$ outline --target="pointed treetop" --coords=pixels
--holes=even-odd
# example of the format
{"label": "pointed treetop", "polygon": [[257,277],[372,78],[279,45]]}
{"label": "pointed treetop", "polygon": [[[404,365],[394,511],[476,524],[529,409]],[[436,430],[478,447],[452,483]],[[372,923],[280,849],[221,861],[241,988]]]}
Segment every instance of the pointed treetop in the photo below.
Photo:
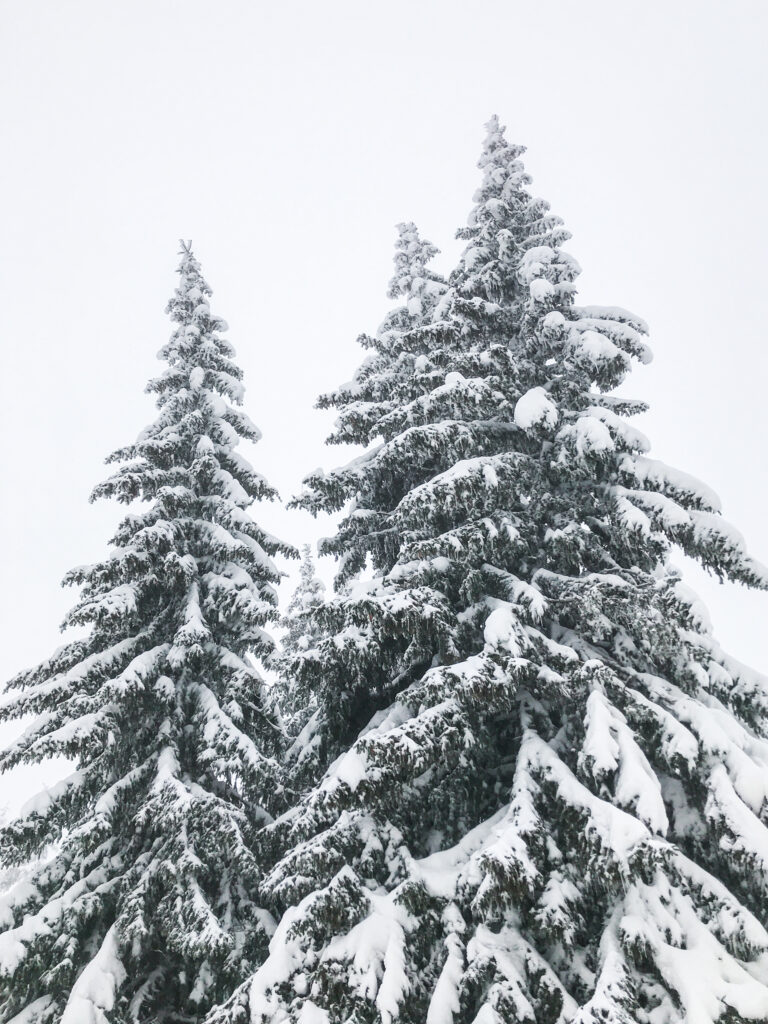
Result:
{"label": "pointed treetop", "polygon": [[[526,146],[509,143],[505,137],[506,127],[501,124],[498,117],[495,113],[485,125],[486,133],[478,166],[485,171],[489,168],[501,167],[508,168],[517,163],[526,150]],[[521,162],[518,169],[523,170]]]}
{"label": "pointed treetop", "polygon": [[314,604],[321,603],[324,599],[325,586],[316,574],[316,569],[311,546],[305,543],[300,549],[301,563],[299,574],[299,583],[287,607],[287,612],[283,621],[285,625],[292,617],[306,611]]}
{"label": "pointed treetop", "polygon": [[213,294],[213,290],[202,275],[201,265],[192,252],[192,242],[180,240],[180,254],[182,258],[177,270],[180,280],[165,310],[176,323],[188,324],[202,320],[204,316],[208,318],[210,328],[217,330],[227,330],[227,324],[220,318],[210,316],[210,307],[207,301]]}
{"label": "pointed treetop", "polygon": [[[506,192],[511,188],[518,189],[531,183],[531,178],[525,171],[521,158],[526,150],[525,146],[507,142],[505,126],[501,125],[497,116],[493,116],[486,125],[486,133],[477,167],[484,171],[484,187],[491,185],[497,188],[506,185]],[[510,184],[505,183],[511,179]]]}
{"label": "pointed treetop", "polygon": [[192,287],[191,281],[202,279],[201,266],[194,254],[191,240],[185,241],[180,239],[180,246],[179,255],[181,259],[177,272],[181,275],[182,283],[189,282],[189,287]]}
{"label": "pointed treetop", "polygon": [[394,274],[389,283],[387,294],[389,298],[395,299],[401,296],[405,298],[407,310],[410,317],[419,317],[429,312],[445,291],[445,282],[443,277],[428,267],[428,263],[439,253],[439,249],[426,239],[422,239],[414,222],[405,222],[397,225],[398,236],[395,243]]}
{"label": "pointed treetop", "polygon": [[315,575],[315,565],[311,545],[306,543],[301,546],[300,552],[302,560],[300,570],[300,579],[302,585],[311,585],[312,589],[317,591],[321,591],[325,589],[322,583]]}
{"label": "pointed treetop", "polygon": [[[549,213],[549,203],[532,195],[528,187],[532,180],[520,159],[526,148],[506,141],[504,128],[495,115],[489,120],[478,166],[483,172],[483,180],[475,194],[466,227],[457,231],[457,237],[467,239],[470,243],[462,256],[457,278],[463,295],[482,295],[493,301],[512,298],[516,288],[515,280],[521,252],[533,247],[546,246],[555,251],[570,237],[560,218]],[[573,272],[578,272],[575,261],[571,261]]]}
{"label": "pointed treetop", "polygon": [[435,277],[434,273],[426,269],[426,265],[439,253],[439,249],[430,242],[420,237],[417,227],[413,222],[405,222],[397,225],[398,236],[394,246],[396,251],[394,259],[395,272],[388,286],[387,296],[393,299],[403,295],[408,296],[412,290],[415,282]]}
{"label": "pointed treetop", "polygon": [[[422,238],[413,222],[397,224],[397,238],[395,242],[394,274],[389,283],[387,295],[400,302],[385,315],[373,336],[364,334],[357,339],[364,348],[374,350],[358,368],[352,380],[334,391],[319,397],[318,408],[334,407],[343,410],[327,443],[368,443],[385,425],[386,415],[392,408],[389,396],[397,381],[407,380],[412,387],[414,360],[406,351],[408,345],[403,340],[410,331],[418,330],[430,321],[448,291],[445,277],[428,267],[428,263],[439,250],[430,242]],[[315,476],[311,475],[305,479],[305,486]]]}

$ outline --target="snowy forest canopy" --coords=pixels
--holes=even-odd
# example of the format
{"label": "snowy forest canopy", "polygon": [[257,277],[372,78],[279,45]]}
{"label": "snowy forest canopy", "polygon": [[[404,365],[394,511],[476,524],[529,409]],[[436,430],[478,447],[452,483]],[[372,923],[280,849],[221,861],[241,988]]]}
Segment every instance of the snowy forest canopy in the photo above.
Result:
{"label": "snowy forest canopy", "polygon": [[521,156],[495,118],[488,125],[461,258],[446,278],[430,268],[437,251],[410,222],[399,226],[389,296],[394,305],[375,334],[359,337],[366,355],[350,380],[318,400],[338,415],[329,443],[357,445],[361,454],[340,468],[308,475],[292,506],[338,516],[337,529],[319,547],[337,566],[335,592],[328,595],[305,548],[298,589],[280,614],[276,556],[296,557],[295,547],[258,526],[258,503],[278,497],[236,447],[261,435],[244,411],[243,375],[190,244],[183,245],[162,374],[148,383],[159,411],[137,440],[109,456],[116,469],[92,494],[130,505],[103,560],[67,574],[79,595],[65,622],[86,632],[11,681],[1,714],[30,724],[1,755],[3,770],[64,755],[73,771],[26,804],[0,835],[10,885],[1,897],[0,1019],[18,1024],[237,1023],[370,1024],[670,1024],[768,1020],[768,679],[733,660],[715,641],[705,609],[669,561],[675,547],[721,578],[768,590],[768,570],[753,560],[707,485],[649,456],[649,440],[629,421],[646,406],[615,393],[634,363],[650,360],[645,322],[620,307],[577,304],[578,272],[563,224],[533,192]]}

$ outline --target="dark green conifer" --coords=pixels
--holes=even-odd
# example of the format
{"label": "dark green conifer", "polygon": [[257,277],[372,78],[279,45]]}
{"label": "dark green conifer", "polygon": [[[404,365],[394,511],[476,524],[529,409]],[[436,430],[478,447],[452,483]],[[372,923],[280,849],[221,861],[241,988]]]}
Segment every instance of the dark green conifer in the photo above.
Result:
{"label": "dark green conifer", "polygon": [[11,680],[14,696],[1,707],[4,720],[33,714],[32,724],[0,758],[2,770],[63,754],[75,762],[72,774],[28,803],[18,819],[3,828],[0,843],[5,864],[30,866],[3,897],[0,939],[0,1016],[5,1022],[23,1010],[23,1021],[92,1024],[143,1021],[176,1023],[197,1020],[257,965],[273,922],[255,900],[260,871],[251,846],[252,835],[282,806],[275,727],[263,712],[260,677],[252,659],[269,657],[274,645],[264,626],[277,619],[273,554],[289,549],[263,531],[247,512],[254,500],[274,498],[275,492],[235,449],[240,439],[257,440],[260,434],[242,410],[242,373],[223,334],[227,325],[209,309],[210,290],[188,245],[182,247],[179,284],[168,308],[175,330],[160,354],[168,366],[147,388],[157,396],[158,418],[133,443],[109,457],[119,468],[92,495],[146,504],[124,518],[103,561],[72,571],[64,582],[81,586],[80,596],[64,625],[88,626],[87,637],[65,644],[45,662]]}
{"label": "dark green conifer", "polygon": [[[648,361],[645,323],[619,308],[577,305],[578,264],[561,248],[568,237],[560,221],[530,190],[519,147],[510,145],[494,118],[479,161],[484,176],[463,236],[468,243],[447,288],[420,272],[436,303],[405,303],[365,345],[373,350],[351,382],[320,401],[340,411],[333,439],[364,445],[365,453],[339,471],[311,476],[299,503],[310,510],[346,511],[326,550],[339,557],[342,592],[322,608],[323,639],[295,672],[317,681],[323,734],[316,784],[267,831],[283,855],[263,884],[265,894],[285,908],[269,957],[235,1001],[211,1019],[261,1022],[421,1024],[657,1024],[664,1022],[762,1021],[768,1018],[767,681],[726,656],[714,639],[704,612],[668,560],[674,544],[722,577],[765,588],[768,572],[749,558],[740,537],[720,516],[718,500],[705,485],[649,457],[647,439],[626,420],[644,406],[612,394],[635,360]],[[359,575],[370,556],[375,576]]]}

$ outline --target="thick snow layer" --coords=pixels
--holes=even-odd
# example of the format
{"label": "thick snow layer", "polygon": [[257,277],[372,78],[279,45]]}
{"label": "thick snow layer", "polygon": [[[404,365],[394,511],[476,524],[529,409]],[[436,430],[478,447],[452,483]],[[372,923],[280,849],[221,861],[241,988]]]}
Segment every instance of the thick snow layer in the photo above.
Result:
{"label": "thick snow layer", "polygon": [[624,865],[629,854],[638,844],[650,838],[650,833],[641,821],[597,797],[578,781],[550,747],[531,731],[525,736],[518,759],[514,792],[511,804],[467,834],[456,846],[411,863],[412,876],[420,879],[431,893],[450,899],[454,898],[463,880],[479,882],[485,874],[483,863],[488,857],[505,865],[505,872],[513,869],[523,878],[535,879],[539,873],[527,850],[525,835],[536,835],[542,826],[531,799],[531,793],[537,790],[536,777],[542,775],[554,784],[564,802],[585,812],[587,829],[608,853]]}
{"label": "thick snow layer", "polygon": [[680,581],[674,585],[673,590],[677,599],[687,606],[692,621],[697,629],[709,634],[712,630],[712,622],[708,611],[704,603],[694,591],[684,582]]}
{"label": "thick snow layer", "polygon": [[630,475],[641,485],[668,492],[673,496],[680,495],[687,496],[701,502],[704,508],[715,513],[721,511],[721,503],[717,494],[708,486],[693,476],[669,466],[662,462],[643,455],[627,455],[621,463],[621,470]]}
{"label": "thick snow layer", "polygon": [[43,996],[27,1006],[23,1010],[8,1021],[7,1024],[41,1024],[41,1022],[49,1020],[50,1007],[53,1001],[51,996]]}
{"label": "thick snow layer", "polygon": [[516,402],[514,413],[515,424],[522,429],[528,430],[537,425],[542,425],[548,427],[554,426],[558,418],[558,410],[543,387],[534,387],[527,392]]}
{"label": "thick snow layer", "polygon": [[[760,821],[758,828],[752,825],[768,800],[768,741],[751,733],[711,696],[703,692],[695,699],[666,681],[650,675],[641,675],[652,699],[668,710],[680,733],[684,731],[694,736],[701,750],[710,756],[714,765],[709,781],[712,797],[724,819],[730,821],[742,831],[753,853],[768,862],[768,831]],[[721,768],[727,775],[722,777]]]}
{"label": "thick snow layer", "polygon": [[346,934],[335,939],[323,952],[322,960],[329,961],[351,962],[352,985],[365,998],[374,999],[384,1024],[393,1024],[399,1017],[400,1005],[410,989],[405,969],[405,930],[410,923],[406,911],[388,896],[371,892],[368,896],[371,906],[369,914]]}
{"label": "thick snow layer", "polygon": [[599,363],[619,358],[625,358],[624,353],[608,338],[600,332],[593,330],[587,330],[582,332],[574,332],[576,337],[576,343],[580,352],[594,363]]}
{"label": "thick snow layer", "polygon": [[341,756],[328,770],[323,784],[324,788],[332,788],[339,782],[346,784],[351,790],[355,790],[366,775],[366,762],[364,756],[353,748]]}
{"label": "thick snow layer", "polygon": [[573,312],[575,319],[570,322],[574,330],[590,330],[594,329],[607,336],[621,349],[631,354],[645,364],[652,360],[652,353],[645,339],[648,327],[641,321],[633,318],[624,311],[607,309],[601,312],[600,307],[574,307]]}
{"label": "thick snow layer", "polygon": [[544,316],[541,322],[545,333],[556,335],[565,327],[567,322],[563,314],[557,310],[553,310]]}
{"label": "thick snow layer", "polygon": [[29,798],[21,807],[18,813],[18,818],[22,820],[31,816],[44,815],[50,807],[71,791],[80,788],[86,780],[86,773],[80,770],[76,770],[58,782],[48,787]]}
{"label": "thick snow layer", "polygon": [[619,929],[624,938],[639,939],[651,955],[667,987],[678,994],[686,1020],[698,1024],[718,1024],[725,1007],[732,1008],[742,1019],[764,1022],[768,1017],[768,965],[764,962],[751,966],[760,976],[755,977],[725,949],[710,929],[699,917],[688,896],[658,876],[653,884],[634,883],[626,893]]}
{"label": "thick snow layer", "polygon": [[463,872],[474,857],[483,851],[485,846],[495,841],[504,830],[509,810],[506,806],[470,831],[454,846],[412,863],[411,870],[413,876],[423,882],[428,891],[436,896],[451,899],[455,897],[458,884]]}
{"label": "thick snow layer", "polygon": [[203,737],[212,748],[228,752],[234,752],[249,769],[262,770],[270,761],[258,749],[252,738],[238,728],[227,713],[222,709],[214,692],[207,686],[202,683],[189,683],[188,688],[189,694],[196,697],[204,723]]}
{"label": "thick snow layer", "polygon": [[603,693],[595,689],[587,699],[586,735],[582,749],[596,778],[616,772],[615,795],[618,804],[633,811],[653,832],[666,836],[668,821],[658,778],[637,743],[621,712],[612,706]]}
{"label": "thick snow layer", "polygon": [[308,999],[302,1006],[299,1012],[297,1020],[297,1024],[328,1024],[329,1020],[329,1015],[324,1009]]}
{"label": "thick snow layer", "polygon": [[86,966],[77,979],[72,989],[59,1024],[110,1024],[111,1012],[114,1007],[116,991],[126,977],[126,972],[118,953],[115,927],[113,926],[107,933],[98,952]]}
{"label": "thick snow layer", "polygon": [[545,245],[530,247],[524,253],[517,273],[521,280],[528,283],[538,278],[554,260],[557,254],[552,247]]}
{"label": "thick snow layer", "polygon": [[525,644],[525,633],[518,614],[512,606],[499,602],[497,607],[493,610],[486,621],[484,628],[484,641],[490,647],[502,648],[508,651],[515,657],[520,657]]}
{"label": "thick snow layer", "polygon": [[649,334],[649,328],[646,321],[634,314],[619,306],[607,306],[589,305],[587,306],[574,307],[574,313],[581,318],[587,318],[602,321],[607,320],[629,325],[642,334]]}
{"label": "thick snow layer", "polygon": [[562,431],[560,436],[570,436],[574,439],[576,450],[581,456],[593,453],[600,453],[613,451],[615,447],[614,439],[605,423],[597,418],[587,414],[580,416],[577,420]]}
{"label": "thick snow layer", "polygon": [[[251,979],[249,986],[250,1017],[253,1024],[284,1019],[284,1014],[280,1013],[278,989],[290,981],[292,976],[298,976],[298,988],[302,989],[304,978],[301,969],[306,967],[305,954],[300,941],[295,934],[294,929],[311,907],[317,898],[317,893],[312,893],[295,906],[286,909],[270,941],[268,955]],[[349,876],[352,881],[356,880],[351,868],[344,867],[337,878]]]}
{"label": "thick snow layer", "polygon": [[427,1012],[426,1024],[449,1024],[460,1009],[459,986],[464,970],[464,948],[460,937],[465,928],[464,920],[457,906],[451,902],[443,913],[443,923],[448,933],[445,940],[446,956],[443,967],[432,994]]}
{"label": "thick snow layer", "polygon": [[624,860],[635,846],[649,837],[648,829],[641,821],[597,797],[581,784],[566,765],[560,760],[550,746],[531,730],[524,736],[520,757],[529,763],[531,771],[543,771],[549,779],[557,785],[558,794],[570,806],[582,809],[587,815],[587,831],[592,833],[606,850],[612,851],[619,859]]}

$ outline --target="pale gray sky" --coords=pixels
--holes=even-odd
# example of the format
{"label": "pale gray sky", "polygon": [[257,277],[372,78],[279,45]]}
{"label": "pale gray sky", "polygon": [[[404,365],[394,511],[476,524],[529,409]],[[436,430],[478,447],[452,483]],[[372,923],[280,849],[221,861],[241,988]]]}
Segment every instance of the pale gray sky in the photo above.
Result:
{"label": "pale gray sky", "polygon": [[[525,143],[534,184],[574,234],[568,248],[582,264],[581,300],[627,307],[650,321],[655,362],[632,375],[627,391],[653,404],[641,423],[657,457],[705,479],[722,497],[726,516],[743,531],[754,555],[768,563],[766,352],[763,304],[767,271],[768,201],[765,188],[768,7],[763,1],[649,0],[373,2],[230,0],[67,0],[0,0],[0,335],[2,346],[0,557],[0,678],[45,657],[61,640],[57,627],[73,596],[57,586],[67,568],[102,557],[119,509],[86,503],[108,451],[133,439],[154,413],[143,388],[171,328],[162,311],[174,285],[178,237],[191,238],[246,374],[246,409],[265,433],[252,458],[287,499],[310,469],[342,462],[344,453],[322,445],[330,417],[312,410],[316,394],[349,378],[361,355],[355,336],[375,329],[385,311],[395,222],[412,218],[443,251],[442,268],[449,269],[459,249],[452,236],[469,211],[484,121],[496,111],[513,139]],[[716,633],[734,655],[768,672],[768,597],[690,574],[711,611]],[[269,528],[298,544],[330,529],[303,514],[266,508],[255,513]],[[28,782],[0,780],[0,802],[15,803]]]}

